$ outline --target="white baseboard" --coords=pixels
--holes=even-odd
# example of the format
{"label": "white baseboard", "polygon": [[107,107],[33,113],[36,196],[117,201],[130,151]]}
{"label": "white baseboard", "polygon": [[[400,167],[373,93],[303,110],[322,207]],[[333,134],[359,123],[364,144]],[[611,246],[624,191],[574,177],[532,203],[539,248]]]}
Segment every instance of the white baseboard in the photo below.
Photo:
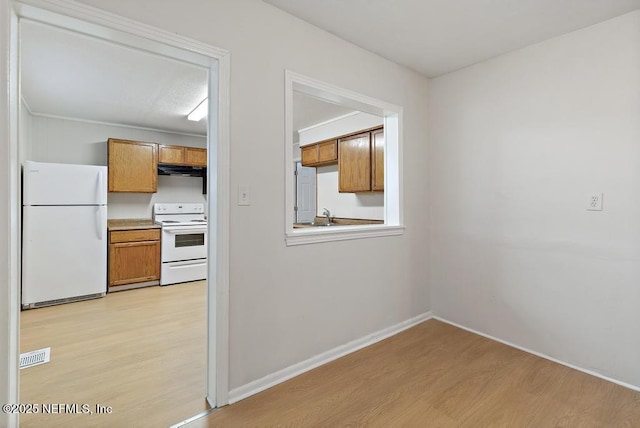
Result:
{"label": "white baseboard", "polygon": [[325,364],[399,333],[422,322],[432,318],[433,314],[429,311],[405,321],[355,340],[322,353],[311,358],[278,371],[229,391],[229,405],[290,379],[303,373]]}
{"label": "white baseboard", "polygon": [[640,391],[640,386],[633,385],[622,381],[605,376],[601,374],[569,363],[539,352],[534,351],[529,349],[512,343],[473,329],[448,320],[438,316],[432,316],[432,318],[470,332],[487,338],[506,345],[548,360],[562,365],[582,372],[619,385],[635,391]]}

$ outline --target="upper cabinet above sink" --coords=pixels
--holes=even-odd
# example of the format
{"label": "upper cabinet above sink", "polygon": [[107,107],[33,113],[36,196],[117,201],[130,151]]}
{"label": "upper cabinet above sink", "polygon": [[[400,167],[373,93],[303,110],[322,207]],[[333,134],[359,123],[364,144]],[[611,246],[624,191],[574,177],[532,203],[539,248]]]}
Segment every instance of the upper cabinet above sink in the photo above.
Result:
{"label": "upper cabinet above sink", "polygon": [[337,140],[335,139],[305,146],[301,148],[302,166],[318,166],[336,163],[338,159],[337,148]]}
{"label": "upper cabinet above sink", "polygon": [[366,129],[359,132],[312,144],[301,147],[301,162],[303,166],[323,166],[337,163],[339,182],[338,191],[342,193],[384,192],[384,127],[377,127],[372,129]]}

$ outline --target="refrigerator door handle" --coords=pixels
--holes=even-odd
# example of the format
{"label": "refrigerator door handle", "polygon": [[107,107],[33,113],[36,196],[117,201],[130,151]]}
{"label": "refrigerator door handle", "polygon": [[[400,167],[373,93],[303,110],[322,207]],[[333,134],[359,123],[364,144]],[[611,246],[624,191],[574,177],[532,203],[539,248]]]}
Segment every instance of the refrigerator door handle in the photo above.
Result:
{"label": "refrigerator door handle", "polygon": [[102,226],[104,222],[104,213],[103,206],[97,206],[96,209],[97,209],[96,214],[96,228],[97,236],[100,241],[102,241],[104,237],[103,232],[104,234]]}
{"label": "refrigerator door handle", "polygon": [[105,203],[100,199],[101,197],[101,190],[103,189],[104,185],[104,172],[105,171],[102,170],[98,171],[98,178],[96,192],[96,203],[99,204]]}

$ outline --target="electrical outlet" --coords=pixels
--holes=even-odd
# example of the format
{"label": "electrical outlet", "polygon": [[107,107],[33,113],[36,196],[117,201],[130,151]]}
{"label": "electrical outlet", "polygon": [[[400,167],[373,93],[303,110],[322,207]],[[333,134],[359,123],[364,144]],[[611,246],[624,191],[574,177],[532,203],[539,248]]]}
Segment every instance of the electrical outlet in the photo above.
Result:
{"label": "electrical outlet", "polygon": [[603,193],[593,193],[588,196],[588,201],[587,208],[585,209],[592,211],[602,211],[603,209]]}

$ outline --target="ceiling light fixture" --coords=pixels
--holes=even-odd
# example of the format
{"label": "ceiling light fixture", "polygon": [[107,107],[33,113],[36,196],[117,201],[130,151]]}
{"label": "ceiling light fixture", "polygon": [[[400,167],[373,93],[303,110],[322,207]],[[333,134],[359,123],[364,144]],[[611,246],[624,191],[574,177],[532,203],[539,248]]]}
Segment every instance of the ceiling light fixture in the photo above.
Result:
{"label": "ceiling light fixture", "polygon": [[187,119],[191,121],[199,121],[208,114],[208,100],[206,97],[196,108],[187,115]]}

